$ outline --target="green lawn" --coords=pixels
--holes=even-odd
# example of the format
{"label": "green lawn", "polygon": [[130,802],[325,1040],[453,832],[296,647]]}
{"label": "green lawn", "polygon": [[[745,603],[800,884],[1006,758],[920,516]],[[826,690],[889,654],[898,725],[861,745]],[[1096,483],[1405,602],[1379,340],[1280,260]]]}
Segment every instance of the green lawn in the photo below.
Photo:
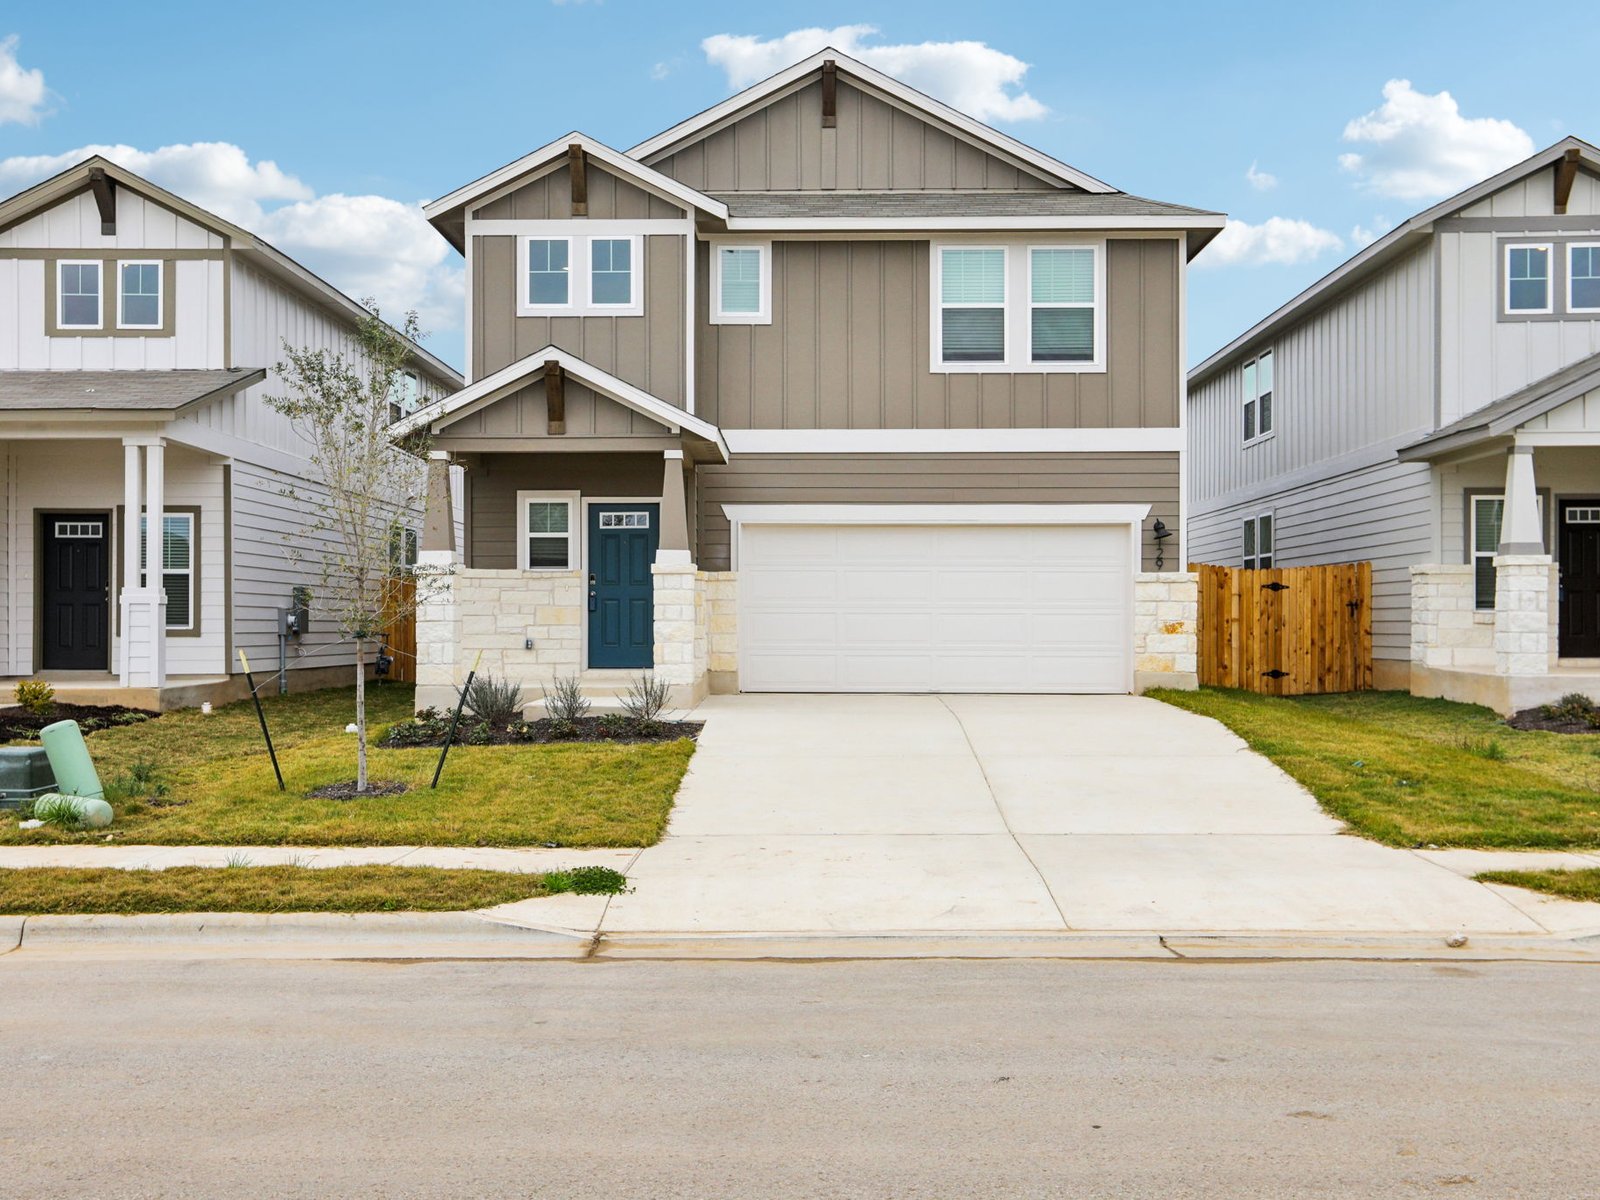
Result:
{"label": "green lawn", "polygon": [[1572,900],[1600,902],[1600,868],[1593,869],[1528,871],[1498,871],[1481,873],[1475,877],[1480,881],[1512,885],[1542,892]]}
{"label": "green lawn", "polygon": [[1349,823],[1360,834],[1391,845],[1520,848],[1592,847],[1600,844],[1600,734],[1572,735],[1512,730],[1488,709],[1392,691],[1276,699],[1240,691],[1209,688],[1196,692],[1161,691],[1151,694],[1166,702],[1221,721],[1311,791],[1329,813]]}
{"label": "green lawn", "polygon": [[[438,749],[371,750],[370,778],[404,780],[413,786],[406,794],[349,801],[306,798],[305,792],[355,777],[355,737],[343,731],[353,714],[352,688],[265,699],[265,705],[288,788],[279,793],[248,701],[204,715],[197,709],[175,712],[149,722],[95,732],[87,742],[118,816],[110,831],[90,833],[18,829],[16,819],[0,819],[0,844],[99,841],[109,832],[122,842],[163,844],[446,845],[493,846],[641,846],[659,840],[694,743],[610,744],[454,747],[438,790],[428,789]],[[411,715],[412,689],[393,685],[368,689],[372,742],[377,742],[388,724]],[[169,792],[155,801],[118,798],[118,782],[139,763],[153,765]]]}

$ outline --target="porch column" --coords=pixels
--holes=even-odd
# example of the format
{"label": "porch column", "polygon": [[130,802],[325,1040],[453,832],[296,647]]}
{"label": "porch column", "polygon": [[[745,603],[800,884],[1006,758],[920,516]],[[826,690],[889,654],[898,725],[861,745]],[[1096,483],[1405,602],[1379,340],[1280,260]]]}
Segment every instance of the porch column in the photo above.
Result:
{"label": "porch column", "polygon": [[1515,445],[1508,453],[1502,532],[1494,562],[1496,571],[1494,645],[1496,673],[1515,676],[1548,675],[1557,645],[1552,599],[1556,595],[1553,560],[1545,551],[1533,464],[1533,447]]}
{"label": "porch column", "polygon": [[449,453],[444,451],[430,451],[428,455],[424,520],[420,552],[444,553],[453,556],[456,549],[454,513],[451,491],[451,470]]}
{"label": "porch column", "polygon": [[691,565],[693,560],[689,549],[685,478],[683,463],[684,455],[682,449],[670,449],[663,452],[664,466],[660,513],[660,538],[655,562],[659,565]]}
{"label": "porch column", "polygon": [[461,556],[456,544],[453,500],[451,493],[451,462],[449,452],[430,450],[427,463],[424,520],[417,564],[413,574],[416,588],[416,704],[418,711],[431,707],[446,709],[455,701],[457,687],[464,681],[459,671],[462,627],[459,598]]}
{"label": "porch column", "polygon": [[1496,552],[1501,555],[1544,555],[1543,526],[1539,510],[1533,460],[1533,447],[1517,445],[1511,448],[1508,454],[1501,536]]}
{"label": "porch column", "polygon": [[[165,635],[166,599],[162,584],[162,560],[164,521],[164,440],[153,437],[144,444],[144,489],[142,585],[128,588],[125,593],[123,636],[125,640],[128,684],[134,687],[161,687],[165,681]],[[140,515],[138,503],[131,505],[130,522],[133,532],[130,544],[137,547],[140,533]]]}
{"label": "porch column", "polygon": [[133,439],[124,439],[124,485],[120,587],[117,599],[122,635],[119,643],[118,670],[121,686],[131,686],[129,652],[130,645],[128,607],[131,592],[140,587],[140,531],[139,516],[141,509],[141,444]]}

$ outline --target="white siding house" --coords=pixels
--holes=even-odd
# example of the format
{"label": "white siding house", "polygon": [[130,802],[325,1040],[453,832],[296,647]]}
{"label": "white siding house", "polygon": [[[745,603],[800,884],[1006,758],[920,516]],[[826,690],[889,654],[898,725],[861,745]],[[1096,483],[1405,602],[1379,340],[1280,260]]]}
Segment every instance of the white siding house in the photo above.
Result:
{"label": "white siding house", "polygon": [[[284,491],[313,489],[306,445],[264,398],[279,386],[274,369],[285,344],[353,351],[362,308],[254,236],[97,157],[0,204],[0,687],[17,678],[46,677],[78,698],[105,698],[164,707],[238,694],[239,649],[270,669],[277,663],[279,614],[297,584],[312,583],[290,560],[288,539],[308,522]],[[311,633],[290,643],[290,679],[299,688],[343,679],[353,655],[315,622]],[[461,384],[455,371],[417,346],[411,359],[422,397],[443,395]],[[164,532],[153,548],[126,516],[131,510]]]}

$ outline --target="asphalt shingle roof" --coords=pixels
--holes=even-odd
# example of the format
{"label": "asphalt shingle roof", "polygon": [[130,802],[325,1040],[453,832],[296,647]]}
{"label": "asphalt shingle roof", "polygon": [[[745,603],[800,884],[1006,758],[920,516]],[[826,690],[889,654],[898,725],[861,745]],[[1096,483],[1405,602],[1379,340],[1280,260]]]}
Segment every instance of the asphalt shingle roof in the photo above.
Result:
{"label": "asphalt shingle roof", "polygon": [[265,368],[226,370],[108,371],[34,371],[0,370],[0,411],[100,410],[105,411],[158,412],[174,410],[205,399],[252,385],[265,377]]}
{"label": "asphalt shingle roof", "polygon": [[1220,215],[1191,207],[1169,204],[1123,193],[1098,194],[1071,190],[1043,190],[1023,192],[942,192],[938,191],[858,192],[775,192],[718,194],[716,198],[729,206],[730,216],[745,218],[893,218],[1075,216],[1170,216],[1175,218]]}

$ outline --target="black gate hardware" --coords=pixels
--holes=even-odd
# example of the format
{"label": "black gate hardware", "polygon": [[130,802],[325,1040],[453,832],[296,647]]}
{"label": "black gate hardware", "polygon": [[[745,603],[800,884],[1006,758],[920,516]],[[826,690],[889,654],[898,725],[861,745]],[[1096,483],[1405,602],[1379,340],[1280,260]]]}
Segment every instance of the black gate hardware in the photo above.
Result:
{"label": "black gate hardware", "polygon": [[1346,601],[1347,608],[1351,617],[1354,618],[1361,606],[1361,602],[1357,600]]}
{"label": "black gate hardware", "polygon": [[1261,585],[1262,589],[1276,592],[1289,590],[1289,585],[1278,581],[1274,581]]}
{"label": "black gate hardware", "polygon": [[1288,677],[1290,673],[1280,669],[1274,669],[1262,673],[1264,678],[1279,679]]}

